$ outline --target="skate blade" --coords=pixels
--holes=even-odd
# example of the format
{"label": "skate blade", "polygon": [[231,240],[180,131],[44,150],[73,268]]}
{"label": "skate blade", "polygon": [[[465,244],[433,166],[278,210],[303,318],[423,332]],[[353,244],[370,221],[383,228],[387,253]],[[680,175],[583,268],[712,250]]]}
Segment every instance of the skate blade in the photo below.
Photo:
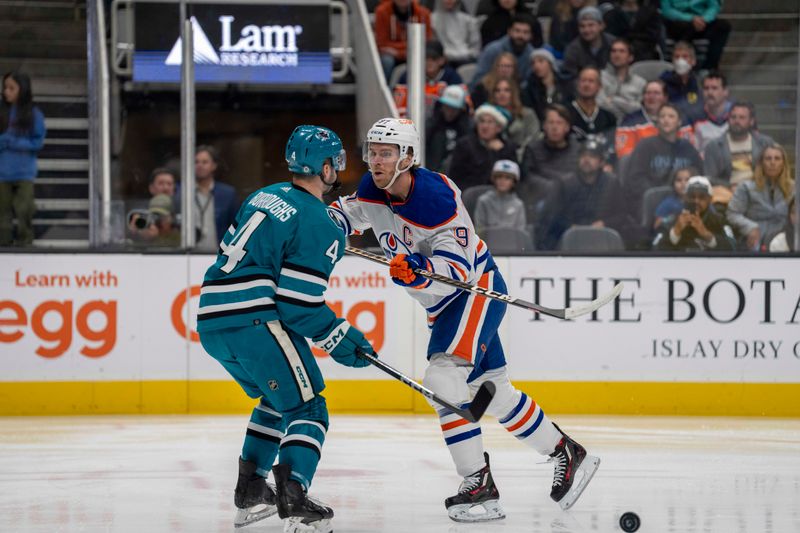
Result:
{"label": "skate blade", "polygon": [[235,528],[243,527],[267,518],[277,513],[277,506],[273,505],[262,504],[246,509],[238,509],[234,521]]}
{"label": "skate blade", "polygon": [[332,533],[333,531],[330,519],[323,519],[307,524],[303,523],[301,517],[290,517],[284,520],[284,533]]}
{"label": "skate blade", "polygon": [[505,519],[506,515],[498,500],[489,500],[485,502],[474,504],[463,504],[451,506],[448,510],[448,514],[451,519],[457,522],[482,522]]}
{"label": "skate blade", "polygon": [[565,496],[558,502],[562,510],[568,510],[574,505],[592,478],[599,466],[600,462],[600,458],[592,455],[586,455],[584,459],[576,471],[574,480],[572,486]]}

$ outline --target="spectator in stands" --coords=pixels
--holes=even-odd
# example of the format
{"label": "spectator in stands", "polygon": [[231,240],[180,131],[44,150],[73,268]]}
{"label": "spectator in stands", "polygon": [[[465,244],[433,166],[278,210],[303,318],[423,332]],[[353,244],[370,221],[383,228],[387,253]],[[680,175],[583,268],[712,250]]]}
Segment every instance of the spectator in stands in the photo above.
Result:
{"label": "spectator in stands", "polygon": [[176,186],[178,179],[177,173],[172,169],[165,167],[156,167],[151,173],[148,180],[148,191],[151,197],[153,197],[159,194],[165,194],[171,197],[175,196]]}
{"label": "spectator in stands", "polygon": [[487,102],[491,93],[491,90],[499,79],[511,79],[517,82],[516,60],[515,56],[509,52],[501,52],[495,59],[490,71],[480,78],[475,78],[475,84],[471,92],[471,100],[474,107],[476,108]]}
{"label": "spectator in stands", "polygon": [[216,179],[216,174],[220,170],[221,160],[218,152],[213,146],[207,145],[197,146],[195,158],[195,176],[196,180],[194,217],[200,233],[194,248],[199,251],[213,252],[217,251],[219,244],[228,228],[234,221],[239,207],[239,203],[235,189],[231,186]]}
{"label": "spectator in stands", "polygon": [[517,13],[513,18],[506,35],[486,45],[480,55],[478,61],[474,80],[480,80],[487,74],[494,63],[496,57],[504,52],[510,52],[516,60],[516,71],[515,78],[526,80],[530,71],[529,57],[534,48],[531,42],[534,27],[537,23],[535,18],[527,13]]}
{"label": "spectator in stands", "polygon": [[492,169],[495,162],[502,159],[516,160],[516,146],[502,137],[502,133],[510,121],[510,116],[506,110],[490,104],[482,104],[475,112],[475,127],[472,132],[458,140],[452,154],[448,175],[462,190],[475,185],[488,184]]}
{"label": "spectator in stands", "polygon": [[782,231],[772,238],[769,244],[769,251],[773,253],[790,252],[795,251],[794,241],[795,229],[798,217],[796,206],[796,196],[791,199],[788,208],[787,221]]}
{"label": "spectator in stands", "polygon": [[[46,132],[44,115],[33,103],[31,80],[27,74],[17,71],[4,74],[2,84],[2,101],[0,105],[0,164],[0,246],[10,246],[14,244],[21,246],[28,246],[32,244],[34,236],[32,221],[36,209],[34,201],[34,180],[38,174],[37,161],[37,153],[43,148]],[[12,221],[15,216],[17,220],[16,240],[14,238]]]}
{"label": "spectator in stands", "polygon": [[524,152],[522,166],[523,179],[526,181],[541,180],[548,183],[561,179],[565,179],[573,172],[577,165],[579,145],[570,135],[571,127],[571,114],[567,108],[559,104],[550,104],[545,111],[545,120],[543,126],[543,138],[532,142],[527,145]]}
{"label": "spectator in stands", "polygon": [[[483,22],[480,29],[482,45],[486,46],[490,43],[505,36],[515,16],[519,13],[531,14],[521,5],[519,0],[492,0],[493,10]],[[532,17],[532,31],[531,42],[534,47],[540,47],[543,43],[543,34],[541,26],[536,18]]]}
{"label": "spectator in stands", "polygon": [[684,204],[687,184],[690,178],[698,175],[698,170],[692,166],[675,170],[672,174],[672,180],[673,194],[665,198],[659,203],[654,212],[653,229],[658,230],[667,218],[680,214],[684,209]]}
{"label": "spectator in stands", "polygon": [[603,3],[605,28],[608,33],[620,38],[624,38],[630,42],[633,49],[634,61],[651,60],[659,59],[657,48],[661,37],[662,22],[658,10],[658,0],[616,0],[612,3]]}
{"label": "spectator in stands", "polygon": [[[654,136],[658,134],[657,122],[659,110],[668,100],[664,82],[660,80],[646,82],[640,110],[625,116],[615,131],[615,150],[618,158],[629,156],[640,141],[645,138]],[[684,123],[678,133],[679,137],[692,141],[693,137],[692,125]]]}
{"label": "spectator in stands", "polygon": [[[426,44],[425,73],[425,102],[426,116],[430,116],[433,110],[433,105],[448,85],[456,85],[464,83],[461,76],[448,64],[444,54],[442,44],[437,41],[431,41]],[[407,112],[407,105],[408,89],[407,85],[408,73],[404,72],[400,77],[397,84],[393,89],[393,94],[398,111],[401,117],[405,117]]]}
{"label": "spectator in stands", "polygon": [[384,0],[375,10],[375,20],[374,27],[376,43],[379,52],[384,73],[387,81],[389,80],[393,69],[398,65],[406,62],[407,46],[407,26],[408,22],[421,23],[426,26],[426,40],[434,39],[431,25],[429,9],[421,5],[415,0]]}
{"label": "spectator in stands", "polygon": [[617,38],[612,42],[608,64],[601,74],[602,85],[596,100],[601,108],[611,111],[618,120],[629,114],[634,112],[639,108],[646,82],[641,76],[630,73],[630,66],[634,59],[631,44],[623,38]]}
{"label": "spectator in stands", "polygon": [[702,153],[711,141],[721,136],[728,131],[728,120],[732,103],[729,99],[729,92],[725,76],[717,71],[710,71],[703,80],[703,98],[704,102],[703,115],[693,122],[697,150]]}
{"label": "spectator in stands", "polygon": [[728,206],[727,217],[729,222],[743,240],[747,250],[763,252],[773,236],[780,232],[788,216],[788,204],[794,193],[795,187],[792,171],[784,148],[776,143],[764,148],[760,155],[755,170],[754,179],[745,181],[739,184]]}
{"label": "spectator in stands", "polygon": [[569,108],[571,115],[572,132],[577,141],[583,141],[591,137],[608,149],[613,150],[614,131],[616,127],[616,118],[612,112],[601,107],[598,103],[597,98],[601,88],[601,73],[596,67],[588,66],[582,68],[576,82],[576,97],[570,104]]}
{"label": "spectator in stands", "polygon": [[431,23],[436,36],[444,48],[444,53],[450,65],[455,67],[468,63],[472,63],[476,61],[482,46],[476,18],[462,9],[461,0],[436,0],[435,7],[431,15]]}
{"label": "spectator in stands", "polygon": [[699,38],[708,39],[709,43],[706,58],[701,68],[708,70],[717,69],[732,26],[728,21],[718,18],[722,0],[661,0],[661,12],[668,36],[673,40],[690,41]]}
{"label": "spectator in stands", "polygon": [[518,164],[511,160],[499,160],[494,163],[491,173],[491,182],[494,187],[480,196],[477,201],[475,211],[474,221],[476,233],[480,235],[485,228],[507,228],[526,229],[526,223],[525,206],[514,190],[520,179],[520,170]]}
{"label": "spectator in stands", "polygon": [[659,110],[658,121],[659,135],[642,139],[634,150],[628,163],[624,182],[628,197],[628,206],[638,214],[640,212],[643,195],[646,190],[652,187],[668,185],[673,172],[678,169],[691,166],[702,170],[702,159],[691,143],[677,136],[681,121],[680,110],[673,104],[667,103]]}
{"label": "spectator in stands", "polygon": [[725,217],[716,212],[711,203],[712,188],[708,179],[703,176],[693,176],[688,182],[686,188],[686,199],[684,207],[678,214],[672,215],[664,221],[663,228],[655,238],[653,244],[653,249],[668,251],[730,251],[735,249],[735,242],[731,228],[726,223]]}
{"label": "spectator in stands", "polygon": [[564,53],[564,59],[561,70],[561,75],[567,79],[574,79],[584,67],[591,66],[601,70],[605,67],[608,61],[611,43],[614,37],[604,32],[604,23],[600,10],[593,6],[588,6],[581,9],[578,15],[579,36],[572,40],[567,46]]}
{"label": "spectator in stands", "polygon": [[445,172],[450,163],[450,156],[456,145],[458,139],[469,133],[471,126],[469,114],[467,107],[467,97],[465,89],[460,85],[452,85],[447,87],[435,105],[432,119],[426,122],[426,165],[429,169],[440,172]]}
{"label": "spectator in stands", "polygon": [[775,143],[770,137],[755,131],[755,111],[753,105],[748,102],[736,102],[731,107],[728,119],[728,131],[708,144],[705,150],[705,162],[706,172],[714,184],[726,185],[734,188],[744,181],[754,178],[754,162],[758,160],[760,155],[764,148]]}
{"label": "spectator in stands", "polygon": [[698,80],[693,71],[696,64],[695,49],[691,43],[684,41],[679,41],[674,46],[672,59],[673,65],[673,70],[667,70],[661,74],[660,79],[665,82],[669,101],[676,104],[683,112],[690,123],[703,116],[703,101]]}
{"label": "spectator in stands", "polygon": [[547,214],[544,217],[543,225],[548,227],[537,235],[539,249],[550,250],[555,249],[564,232],[574,225],[587,225],[602,227],[607,225],[603,219],[609,214],[613,195],[615,191],[614,177],[603,170],[605,159],[605,147],[593,141],[589,141],[581,145],[577,164],[577,172],[573,171],[567,178],[555,182]]}
{"label": "spectator in stands", "polygon": [[562,79],[557,75],[558,71],[556,60],[552,53],[544,48],[537,48],[531,54],[531,70],[522,93],[522,100],[525,105],[532,108],[540,122],[544,122],[544,113],[547,105],[555,103],[565,105],[572,99],[572,83]]}
{"label": "spectator in stands", "polygon": [[529,108],[522,105],[520,98],[518,85],[511,79],[498,79],[492,90],[489,103],[504,109],[510,114],[511,119],[506,129],[506,135],[518,148],[517,160],[520,160],[525,146],[540,134],[540,123],[534,112]]}
{"label": "spectator in stands", "polygon": [[578,28],[578,14],[582,8],[589,4],[589,0],[557,0],[551,22],[549,36],[549,43],[560,59],[561,58],[568,44],[578,37],[579,33]]}
{"label": "spectator in stands", "polygon": [[[174,247],[180,246],[180,232],[175,224],[174,213],[174,207],[172,197],[164,193],[157,193],[150,199],[147,211],[132,211],[129,217],[128,224],[129,234],[135,243],[150,246],[159,247],[163,246]],[[167,173],[163,173],[159,176],[167,176]]]}

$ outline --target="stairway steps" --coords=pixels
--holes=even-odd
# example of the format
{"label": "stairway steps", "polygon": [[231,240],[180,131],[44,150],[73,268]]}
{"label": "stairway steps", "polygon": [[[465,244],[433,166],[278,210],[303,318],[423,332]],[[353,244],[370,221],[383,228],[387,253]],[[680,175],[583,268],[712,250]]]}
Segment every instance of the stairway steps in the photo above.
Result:
{"label": "stairway steps", "polygon": [[66,249],[89,249],[88,235],[86,239],[62,239],[58,238],[54,239],[50,238],[42,239],[34,239],[33,244],[36,247],[43,248]]}
{"label": "stairway steps", "polygon": [[88,159],[40,159],[38,162],[38,168],[42,170],[59,171],[89,171],[89,163]]}
{"label": "stairway steps", "polygon": [[40,161],[43,159],[50,159],[63,160],[68,159],[89,160],[89,151],[88,144],[78,145],[63,145],[46,143],[39,155]]}
{"label": "stairway steps", "polygon": [[36,198],[35,201],[37,210],[46,211],[88,211],[89,207],[89,201],[87,198],[77,199],[44,199]]}
{"label": "stairway steps", "polygon": [[0,20],[11,21],[74,21],[76,17],[80,20],[85,19],[85,2],[80,2],[77,14],[73,2],[58,2],[42,0],[38,0],[34,2],[18,0],[3,0],[0,4]]}
{"label": "stairway steps", "polygon": [[796,47],[798,43],[798,35],[797,26],[791,31],[748,31],[744,29],[735,28],[730,34],[726,50],[731,47],[754,46],[792,46]]}
{"label": "stairway steps", "polygon": [[85,96],[88,94],[87,80],[86,81],[87,73],[85,69],[82,77],[60,77],[48,73],[37,77],[34,82],[34,94],[37,99],[44,95],[55,95],[62,96],[66,95]]}
{"label": "stairway steps", "polygon": [[43,113],[45,117],[72,118],[86,118],[88,115],[88,103],[85,101],[75,101],[71,102],[65,101],[61,102],[57,101],[44,100],[35,96],[35,104]]}
{"label": "stairway steps", "polygon": [[82,43],[86,48],[86,36],[87,30],[85,21],[58,21],[58,31],[54,33],[53,21],[44,20],[26,21],[12,21],[0,18],[0,35],[3,35],[3,40],[9,42],[21,40],[31,42],[61,41]]}
{"label": "stairway steps", "polygon": [[22,70],[35,80],[40,77],[49,76],[85,80],[87,76],[87,58],[74,59],[56,58],[57,59],[41,58],[19,57],[2,57],[0,60],[0,71]]}
{"label": "stairway steps", "polygon": [[35,181],[35,185],[82,185],[87,186],[89,185],[89,181],[88,177],[80,178],[46,177],[48,178],[37,177]]}
{"label": "stairway steps", "polygon": [[34,183],[35,187],[35,198],[40,199],[87,199],[89,192],[89,188],[88,183],[75,185],[73,184],[42,184],[38,178]]}
{"label": "stairway steps", "polygon": [[4,44],[4,54],[8,56],[17,57],[80,60],[86,61],[87,57],[87,47],[84,36],[83,41],[64,41],[60,40],[40,41],[25,39],[14,38]]}
{"label": "stairway steps", "polygon": [[45,116],[45,124],[48,130],[87,130],[89,126],[89,122],[88,118],[68,118],[54,117],[52,118]]}

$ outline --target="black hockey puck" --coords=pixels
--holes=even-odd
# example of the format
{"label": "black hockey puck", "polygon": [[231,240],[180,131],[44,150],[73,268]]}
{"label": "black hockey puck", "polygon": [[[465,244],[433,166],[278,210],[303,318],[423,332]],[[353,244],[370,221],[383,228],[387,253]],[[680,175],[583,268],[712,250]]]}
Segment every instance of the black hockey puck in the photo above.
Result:
{"label": "black hockey puck", "polygon": [[628,533],[632,533],[638,530],[641,524],[640,518],[636,513],[632,512],[625,512],[621,517],[619,523],[622,530]]}

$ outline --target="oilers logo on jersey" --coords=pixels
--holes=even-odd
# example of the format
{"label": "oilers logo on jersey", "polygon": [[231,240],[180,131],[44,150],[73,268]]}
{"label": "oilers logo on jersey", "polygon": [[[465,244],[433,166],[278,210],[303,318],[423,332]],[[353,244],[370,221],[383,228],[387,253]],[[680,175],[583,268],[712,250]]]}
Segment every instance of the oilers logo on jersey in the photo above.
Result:
{"label": "oilers logo on jersey", "polygon": [[387,231],[381,233],[378,238],[379,244],[386,254],[390,258],[400,254],[404,254],[409,255],[413,253],[409,247],[403,242],[392,232]]}

